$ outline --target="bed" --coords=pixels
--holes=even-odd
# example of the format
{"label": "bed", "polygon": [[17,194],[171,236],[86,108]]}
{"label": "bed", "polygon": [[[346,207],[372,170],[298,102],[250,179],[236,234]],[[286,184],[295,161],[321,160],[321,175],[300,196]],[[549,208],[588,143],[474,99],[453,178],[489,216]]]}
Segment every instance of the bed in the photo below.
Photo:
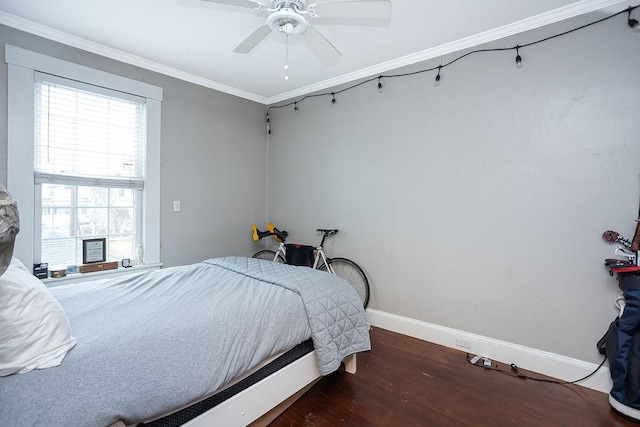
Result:
{"label": "bed", "polygon": [[[0,377],[0,424],[16,426],[31,425],[93,425],[97,426],[130,425],[154,421],[235,388],[262,366],[311,339],[313,350],[263,379],[249,383],[249,388],[186,423],[190,425],[248,425],[317,377],[335,371],[346,358],[352,371],[354,353],[370,349],[369,328],[359,297],[345,281],[325,272],[245,257],[223,257],[204,261],[193,265],[169,268],[110,280],[93,281],[47,289],[67,316],[71,335],[62,340],[68,348],[58,366]],[[0,279],[0,299],[4,276],[11,272],[12,265]],[[174,419],[166,425],[182,424]]]}

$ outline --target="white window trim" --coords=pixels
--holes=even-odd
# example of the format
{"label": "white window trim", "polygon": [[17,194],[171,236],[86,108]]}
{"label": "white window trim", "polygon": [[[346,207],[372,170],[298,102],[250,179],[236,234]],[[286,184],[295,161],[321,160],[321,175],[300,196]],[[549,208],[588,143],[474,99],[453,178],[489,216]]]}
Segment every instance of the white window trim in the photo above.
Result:
{"label": "white window trim", "polygon": [[8,65],[8,141],[7,188],[17,201],[20,217],[21,228],[15,243],[14,255],[29,267],[34,261],[35,218],[34,211],[35,190],[34,173],[34,100],[35,74],[38,71],[109,89],[147,98],[147,127],[145,188],[142,203],[142,214],[144,225],[140,238],[144,248],[144,262],[151,264],[160,263],[160,157],[162,88],[72,63],[6,44],[5,51],[5,61]]}

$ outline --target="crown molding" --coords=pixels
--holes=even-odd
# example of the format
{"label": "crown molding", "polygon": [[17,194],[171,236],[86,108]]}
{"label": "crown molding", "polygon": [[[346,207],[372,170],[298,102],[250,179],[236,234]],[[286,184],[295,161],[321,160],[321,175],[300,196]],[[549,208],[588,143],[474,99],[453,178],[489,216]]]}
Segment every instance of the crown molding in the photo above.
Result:
{"label": "crown molding", "polygon": [[263,104],[266,104],[266,97],[246,91],[211,80],[165,65],[116,49],[105,46],[28,20],[0,11],[0,23],[7,26],[57,42],[86,51],[132,65],[218,91]]}
{"label": "crown molding", "polygon": [[369,78],[382,73],[474,47],[561,21],[622,3],[628,3],[628,0],[584,0],[529,18],[452,42],[402,57],[337,77],[266,98],[268,105],[295,98],[361,79]]}
{"label": "crown molding", "polygon": [[67,45],[165,75],[265,105],[269,105],[366,78],[392,70],[467,49],[547,25],[595,11],[628,2],[628,0],[583,0],[572,4],[510,24],[465,38],[346,74],[269,97],[263,96],[233,87],[134,55],[112,48],[0,11],[0,23],[7,26]]}

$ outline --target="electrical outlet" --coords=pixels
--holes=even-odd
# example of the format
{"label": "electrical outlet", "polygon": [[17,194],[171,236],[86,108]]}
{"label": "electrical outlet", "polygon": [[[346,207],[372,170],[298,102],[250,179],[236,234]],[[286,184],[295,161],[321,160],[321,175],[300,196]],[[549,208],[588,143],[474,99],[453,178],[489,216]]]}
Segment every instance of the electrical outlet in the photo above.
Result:
{"label": "electrical outlet", "polygon": [[456,337],[456,346],[459,347],[464,348],[471,349],[471,343],[470,339],[463,337]]}

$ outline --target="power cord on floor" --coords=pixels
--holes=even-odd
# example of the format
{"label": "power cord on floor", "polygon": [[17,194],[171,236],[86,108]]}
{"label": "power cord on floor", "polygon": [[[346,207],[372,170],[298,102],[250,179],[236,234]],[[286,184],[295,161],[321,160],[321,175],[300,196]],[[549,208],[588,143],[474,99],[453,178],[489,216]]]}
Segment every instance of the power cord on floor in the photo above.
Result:
{"label": "power cord on floor", "polygon": [[[467,361],[474,366],[489,370],[496,371],[509,376],[526,380],[530,380],[558,384],[574,384],[582,381],[594,375],[604,364],[607,359],[606,354],[600,365],[592,372],[586,376],[577,380],[571,381],[554,380],[530,376],[523,374],[515,363],[510,364],[511,372],[492,365],[489,359],[476,356],[472,358],[468,352],[466,356]],[[485,362],[479,365],[475,363],[481,359]]]}

